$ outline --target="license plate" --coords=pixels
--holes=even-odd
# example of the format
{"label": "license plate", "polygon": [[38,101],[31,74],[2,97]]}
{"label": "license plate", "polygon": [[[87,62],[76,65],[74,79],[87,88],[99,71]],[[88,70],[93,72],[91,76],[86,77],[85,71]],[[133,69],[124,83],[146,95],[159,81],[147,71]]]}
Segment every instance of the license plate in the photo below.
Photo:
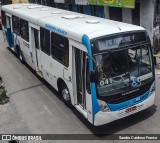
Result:
{"label": "license plate", "polygon": [[133,107],[126,109],[126,113],[128,113],[136,110],[137,108],[138,107],[134,106]]}

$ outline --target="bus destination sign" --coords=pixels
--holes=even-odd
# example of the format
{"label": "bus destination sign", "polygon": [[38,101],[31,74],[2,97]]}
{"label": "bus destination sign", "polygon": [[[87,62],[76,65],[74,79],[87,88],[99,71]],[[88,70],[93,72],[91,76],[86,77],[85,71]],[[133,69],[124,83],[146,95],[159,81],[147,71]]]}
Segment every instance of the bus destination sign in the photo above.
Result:
{"label": "bus destination sign", "polygon": [[144,32],[135,32],[133,33],[127,33],[117,34],[110,36],[108,36],[95,40],[95,43],[97,48],[95,48],[99,51],[102,51],[110,49],[120,48],[121,47],[130,46],[134,44],[139,44],[137,43],[145,42],[147,41],[146,37],[146,33]]}

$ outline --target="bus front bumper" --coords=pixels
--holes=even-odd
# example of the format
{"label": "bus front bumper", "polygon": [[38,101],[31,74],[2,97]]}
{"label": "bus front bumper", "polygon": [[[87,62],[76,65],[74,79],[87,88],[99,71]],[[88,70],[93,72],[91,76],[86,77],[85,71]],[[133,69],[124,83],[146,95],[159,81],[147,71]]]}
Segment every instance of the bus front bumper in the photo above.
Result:
{"label": "bus front bumper", "polygon": [[94,125],[97,126],[103,125],[111,122],[115,120],[117,120],[133,114],[146,109],[153,105],[154,105],[155,101],[155,92],[153,92],[146,100],[140,103],[133,106],[129,107],[130,108],[136,106],[136,110],[127,113],[126,110],[127,109],[129,109],[127,108],[122,110],[110,112],[105,112],[99,111],[95,116]]}

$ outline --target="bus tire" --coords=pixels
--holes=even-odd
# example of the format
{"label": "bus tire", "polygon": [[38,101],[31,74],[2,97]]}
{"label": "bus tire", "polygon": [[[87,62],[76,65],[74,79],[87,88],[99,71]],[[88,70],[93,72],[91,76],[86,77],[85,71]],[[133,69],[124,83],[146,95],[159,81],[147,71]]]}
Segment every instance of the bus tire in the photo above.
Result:
{"label": "bus tire", "polygon": [[22,51],[20,49],[19,51],[19,55],[18,56],[21,63],[24,64],[24,60]]}
{"label": "bus tire", "polygon": [[66,107],[72,108],[71,98],[70,95],[69,91],[67,87],[63,82],[61,85],[60,91],[61,90],[60,92],[62,96],[64,103],[68,106]]}

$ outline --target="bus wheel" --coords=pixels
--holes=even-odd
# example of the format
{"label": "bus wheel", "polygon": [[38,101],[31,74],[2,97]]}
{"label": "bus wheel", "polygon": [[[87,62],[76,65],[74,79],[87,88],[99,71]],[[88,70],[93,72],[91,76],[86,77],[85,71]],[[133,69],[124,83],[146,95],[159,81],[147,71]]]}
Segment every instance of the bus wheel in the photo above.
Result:
{"label": "bus wheel", "polygon": [[21,63],[24,63],[23,55],[21,49],[19,52],[19,59]]}
{"label": "bus wheel", "polygon": [[70,95],[69,91],[66,85],[64,84],[62,84],[61,87],[61,94],[63,98],[64,103],[70,108],[72,107]]}

